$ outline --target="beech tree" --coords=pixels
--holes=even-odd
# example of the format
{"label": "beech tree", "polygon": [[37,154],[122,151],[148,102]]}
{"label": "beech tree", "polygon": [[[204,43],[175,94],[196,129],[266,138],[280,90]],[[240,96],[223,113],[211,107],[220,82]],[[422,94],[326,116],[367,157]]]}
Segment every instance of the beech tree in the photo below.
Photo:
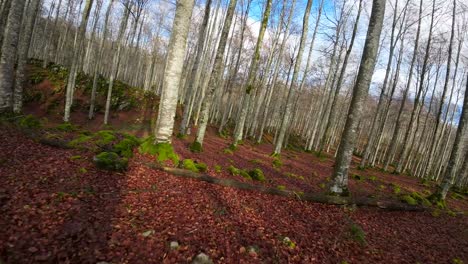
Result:
{"label": "beech tree", "polygon": [[353,90],[353,94],[350,107],[348,113],[344,131],[339,147],[332,177],[332,183],[330,187],[330,192],[339,195],[347,195],[348,191],[348,172],[352,157],[357,135],[357,126],[361,117],[364,105],[364,101],[367,96],[376,61],[376,59],[385,11],[386,0],[373,0],[372,11],[362,58],[357,78]]}
{"label": "beech tree", "polygon": [[167,60],[162,83],[163,86],[161,94],[158,116],[154,132],[154,137],[155,143],[170,143],[173,130],[175,114],[176,110],[178,93],[184,61],[184,57],[186,49],[186,42],[190,24],[190,20],[192,13],[194,4],[194,0],[179,0],[177,4],[172,30],[171,38],[168,51]]}

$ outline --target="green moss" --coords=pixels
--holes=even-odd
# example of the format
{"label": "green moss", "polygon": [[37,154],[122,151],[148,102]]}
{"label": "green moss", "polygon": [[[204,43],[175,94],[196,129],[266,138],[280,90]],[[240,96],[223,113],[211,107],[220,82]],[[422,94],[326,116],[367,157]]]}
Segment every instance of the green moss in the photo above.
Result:
{"label": "green moss", "polygon": [[77,127],[70,123],[63,123],[58,125],[54,128],[57,130],[64,132],[72,132],[77,130]]}
{"label": "green moss", "polygon": [[287,237],[284,237],[282,241],[283,244],[291,249],[294,249],[296,246],[295,242],[294,242]]}
{"label": "green moss", "polygon": [[458,258],[454,258],[453,260],[452,258],[452,264],[464,264],[463,260],[462,260]]}
{"label": "green moss", "polygon": [[132,136],[128,136],[114,145],[113,150],[121,156],[128,158],[131,158],[133,155],[133,149],[137,147],[140,143],[138,139],[137,138]]}
{"label": "green moss", "polygon": [[433,217],[439,217],[441,213],[441,210],[440,209],[436,209],[432,211],[431,214]]}
{"label": "green moss", "polygon": [[376,181],[377,179],[377,177],[375,176],[371,176],[367,179],[371,181]]}
{"label": "green moss", "polygon": [[70,160],[77,160],[82,158],[82,156],[78,155],[74,155],[76,156],[72,156],[71,155]]}
{"label": "green moss", "polygon": [[379,190],[383,190],[386,189],[386,186],[381,184],[381,185],[378,186]]}
{"label": "green moss", "polygon": [[319,186],[321,189],[325,189],[326,186],[325,183],[320,183]]}
{"label": "green moss", "polygon": [[248,173],[253,180],[260,181],[262,182],[265,181],[265,177],[264,174],[262,170],[258,168],[257,168],[248,172]]}
{"label": "green moss", "polygon": [[184,159],[182,163],[183,167],[184,168],[191,171],[195,172],[199,172],[199,171],[194,161],[190,159]]}
{"label": "green moss", "polygon": [[293,173],[289,173],[289,172],[285,174],[287,177],[291,178],[295,178],[301,180],[305,180],[304,176],[298,175]]}
{"label": "green moss", "polygon": [[80,169],[79,167],[79,172],[83,174],[87,173],[87,169],[83,167],[81,167]]}
{"label": "green moss", "polygon": [[366,238],[366,234],[362,228],[357,224],[351,224],[350,228],[349,229],[349,233],[352,239],[360,244],[362,245],[360,246],[365,246],[367,243]]}
{"label": "green moss", "polygon": [[401,190],[401,187],[396,184],[392,184],[393,189],[393,193],[396,194],[400,194]]}
{"label": "green moss", "polygon": [[28,129],[34,129],[41,128],[42,126],[42,124],[40,120],[35,117],[31,115],[27,115],[19,120],[19,123],[18,123],[20,127]]}
{"label": "green moss", "polygon": [[456,212],[449,210],[447,210],[447,214],[452,217],[456,217]]}
{"label": "green moss", "polygon": [[[228,149],[232,151],[233,152],[237,150],[238,148],[238,146],[234,144],[230,144],[228,147]],[[241,144],[239,141],[238,144]]]}
{"label": "green moss", "polygon": [[228,154],[232,155],[233,153],[233,151],[231,149],[227,148],[223,150],[224,154]]}
{"label": "green moss", "polygon": [[102,152],[100,153],[94,157],[94,162],[97,167],[101,169],[117,171],[122,171],[126,169],[128,164],[128,159],[126,158],[121,158],[117,153],[113,152]]}
{"label": "green moss", "polygon": [[283,165],[282,161],[278,158],[275,158],[272,162],[273,167],[278,168],[279,168]]}
{"label": "green moss", "polygon": [[358,181],[366,180],[365,179],[365,177],[363,176],[357,175],[359,174],[355,174],[351,177],[354,179]]}
{"label": "green moss", "polygon": [[179,162],[179,158],[178,156],[174,151],[172,145],[169,143],[160,143],[154,144],[154,138],[150,137],[144,141],[139,147],[139,151],[144,154],[148,154],[152,155],[157,156],[157,160],[160,162],[165,162],[163,161],[171,160],[176,166]]}
{"label": "green moss", "polygon": [[222,172],[222,167],[219,165],[215,165],[214,168],[215,172],[220,173]]}
{"label": "green moss", "polygon": [[410,205],[416,205],[418,204],[417,200],[416,200],[412,197],[409,195],[405,195],[401,197],[401,200],[406,203]]}
{"label": "green moss", "polygon": [[277,189],[282,191],[286,190],[286,187],[283,185],[279,185],[278,184]]}
{"label": "green moss", "polygon": [[191,152],[198,153],[202,152],[203,150],[201,143],[200,143],[196,141],[194,141],[190,146],[189,148]]}
{"label": "green moss", "polygon": [[71,141],[67,144],[69,147],[76,148],[83,148],[85,143],[90,142],[92,139],[92,137],[87,135],[83,135],[83,134],[77,138]]}
{"label": "green moss", "polygon": [[239,174],[244,178],[250,180],[252,180],[252,178],[250,174],[246,171],[241,169],[240,171],[239,169]]}
{"label": "green moss", "polygon": [[96,132],[95,136],[96,140],[96,144],[101,145],[107,145],[113,142],[116,138],[114,131],[108,130],[102,130],[97,132]]}
{"label": "green moss", "polygon": [[416,201],[424,206],[428,206],[426,207],[432,206],[432,203],[421,194],[417,192],[412,192],[411,195],[412,198],[416,200]]}
{"label": "green moss", "polygon": [[196,163],[196,165],[197,169],[201,172],[206,172],[208,168],[208,167],[205,163],[200,162]]}
{"label": "green moss", "polygon": [[262,162],[262,161],[258,159],[254,159],[249,161],[252,163],[257,164],[261,164]]}
{"label": "green moss", "polygon": [[451,195],[452,198],[456,200],[464,200],[465,198],[464,196],[458,193],[454,192],[452,192]]}
{"label": "green moss", "polygon": [[240,170],[232,165],[230,165],[227,169],[232,175],[236,176],[240,174]]}

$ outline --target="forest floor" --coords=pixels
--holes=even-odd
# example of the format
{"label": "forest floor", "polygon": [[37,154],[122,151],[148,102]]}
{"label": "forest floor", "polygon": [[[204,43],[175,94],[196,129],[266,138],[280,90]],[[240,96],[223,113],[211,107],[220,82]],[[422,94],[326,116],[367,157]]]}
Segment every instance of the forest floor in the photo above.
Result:
{"label": "forest floor", "polygon": [[[0,139],[2,143],[0,174],[0,256],[7,263],[95,263],[101,261],[112,263],[188,263],[197,254],[204,252],[217,263],[454,263],[458,260],[468,261],[468,224],[466,215],[451,215],[444,211],[406,212],[391,212],[375,208],[334,206],[239,190],[175,176],[143,165],[143,161],[153,161],[148,157],[135,152],[126,172],[121,173],[98,170],[92,162],[94,153],[76,149],[60,149],[37,143],[13,127],[4,124],[0,128]],[[267,179],[262,185],[283,186],[288,190],[322,192],[321,183],[326,183],[332,168],[331,158],[320,159],[311,154],[286,150],[282,157],[283,165],[278,168],[272,167],[271,146],[245,144],[232,154],[222,152],[229,142],[210,133],[204,144],[205,152],[196,155],[187,150],[190,140],[175,139],[174,144],[180,156],[206,162],[209,175],[222,178],[235,178],[240,181],[249,181],[239,176],[230,175],[225,168],[232,164],[240,168],[262,168]],[[434,188],[422,184],[412,177],[391,175],[370,169],[365,171],[352,171],[362,176],[361,180],[351,179],[350,188],[353,195],[391,196],[396,182],[403,192],[421,191]],[[458,200],[449,197],[448,204],[452,211],[465,212],[468,208],[466,197]],[[173,240],[178,242],[179,248],[172,251],[169,245]],[[221,173],[213,170],[215,164],[222,167]]]}
{"label": "forest floor", "polygon": [[[179,177],[147,166],[155,158],[140,154],[136,149],[125,172],[110,172],[97,169],[93,162],[94,152],[89,150],[57,148],[37,142],[17,126],[7,122],[0,123],[0,263],[189,263],[202,251],[216,263],[461,263],[468,263],[468,196],[450,192],[447,202],[448,209],[428,208],[423,212],[389,211],[373,207],[359,207],[330,205],[242,190]],[[216,135],[214,128],[209,128],[203,145],[204,153],[192,153],[188,147],[193,140],[193,134],[185,139],[174,138],[173,145],[181,159],[190,159],[208,164],[207,174],[217,178],[228,179],[297,192],[324,193],[332,171],[333,157],[284,149],[279,164],[270,155],[274,147],[269,143],[256,144],[246,141],[234,152],[225,151],[231,141]],[[397,201],[406,196],[425,196],[435,190],[435,182],[423,182],[410,176],[389,174],[376,169],[356,170],[357,157],[350,172],[350,190],[353,196]],[[150,113],[115,112],[110,121],[114,129],[142,136],[148,135]],[[25,111],[41,118],[47,117],[46,127],[54,127],[60,124],[60,112],[45,111],[41,104],[29,103]],[[76,110],[72,116],[72,121],[83,129],[94,131],[103,129],[101,114],[92,122],[86,121],[86,111]],[[249,180],[232,174],[227,169],[231,166],[246,170],[260,168],[267,179],[263,182]],[[171,242],[178,242],[178,247],[171,248]]]}

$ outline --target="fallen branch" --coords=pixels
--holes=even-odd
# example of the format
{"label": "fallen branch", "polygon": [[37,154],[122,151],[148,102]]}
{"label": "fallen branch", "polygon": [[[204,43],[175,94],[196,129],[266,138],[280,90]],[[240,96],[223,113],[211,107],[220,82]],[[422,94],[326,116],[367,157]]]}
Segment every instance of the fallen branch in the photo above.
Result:
{"label": "fallen branch", "polygon": [[420,206],[414,206],[395,201],[380,201],[375,199],[362,197],[346,197],[334,196],[318,193],[309,193],[299,194],[293,191],[281,190],[274,188],[246,183],[231,179],[222,179],[213,177],[209,175],[193,172],[185,169],[166,167],[151,163],[145,163],[142,164],[153,169],[161,170],[172,174],[173,175],[185,178],[193,179],[223,186],[230,187],[242,190],[254,191],[267,194],[280,196],[312,202],[335,205],[351,205],[372,207],[376,207],[391,211],[425,211],[427,208]]}

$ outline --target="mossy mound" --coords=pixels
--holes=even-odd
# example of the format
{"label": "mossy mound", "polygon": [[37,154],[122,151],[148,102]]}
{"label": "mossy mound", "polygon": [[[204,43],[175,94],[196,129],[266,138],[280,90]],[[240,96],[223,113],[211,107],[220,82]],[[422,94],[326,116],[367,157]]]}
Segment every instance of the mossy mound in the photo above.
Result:
{"label": "mossy mound", "polygon": [[416,200],[412,197],[409,195],[405,195],[401,197],[401,200],[406,203],[410,205],[416,205],[418,204],[417,200]]}
{"label": "mossy mound", "polygon": [[203,151],[202,144],[197,141],[194,141],[190,146],[189,148],[191,152],[195,153],[199,153]]}
{"label": "mossy mound", "polygon": [[261,169],[257,168],[256,169],[250,170],[248,173],[253,180],[260,181],[262,182],[265,181],[265,177],[263,171]]}
{"label": "mossy mound", "polygon": [[206,172],[207,168],[207,165],[204,163],[200,162],[196,162],[190,159],[184,159],[182,163],[183,168],[195,172]]}
{"label": "mossy mound", "polygon": [[277,157],[274,159],[273,159],[272,163],[273,167],[278,168],[280,168],[283,164],[281,160]]}
{"label": "mossy mound", "polygon": [[31,115],[27,115],[19,119],[18,124],[21,128],[30,129],[37,129],[42,127],[42,122],[37,118]]}
{"label": "mossy mound", "polygon": [[63,123],[56,126],[55,129],[62,132],[72,132],[78,130],[78,128],[74,125],[70,123],[66,122],[68,123]]}
{"label": "mossy mound", "polygon": [[170,160],[176,165],[179,163],[179,158],[177,154],[175,152],[172,145],[169,143],[160,143],[154,144],[154,139],[151,137],[149,137],[140,145],[139,149],[140,153],[153,155],[157,157],[157,161],[162,162],[164,162]]}
{"label": "mossy mound", "polygon": [[130,135],[126,135],[125,138],[113,146],[113,150],[121,156],[125,157],[126,158],[131,158],[133,155],[133,149],[137,147],[140,143],[140,141],[135,137]]}
{"label": "mossy mound", "polygon": [[220,173],[222,172],[222,167],[219,165],[215,165],[214,168],[215,172]]}
{"label": "mossy mound", "polygon": [[100,153],[94,157],[94,162],[97,167],[101,169],[115,171],[124,171],[127,167],[128,163],[128,159],[120,157],[117,153],[113,152],[102,152]]}

